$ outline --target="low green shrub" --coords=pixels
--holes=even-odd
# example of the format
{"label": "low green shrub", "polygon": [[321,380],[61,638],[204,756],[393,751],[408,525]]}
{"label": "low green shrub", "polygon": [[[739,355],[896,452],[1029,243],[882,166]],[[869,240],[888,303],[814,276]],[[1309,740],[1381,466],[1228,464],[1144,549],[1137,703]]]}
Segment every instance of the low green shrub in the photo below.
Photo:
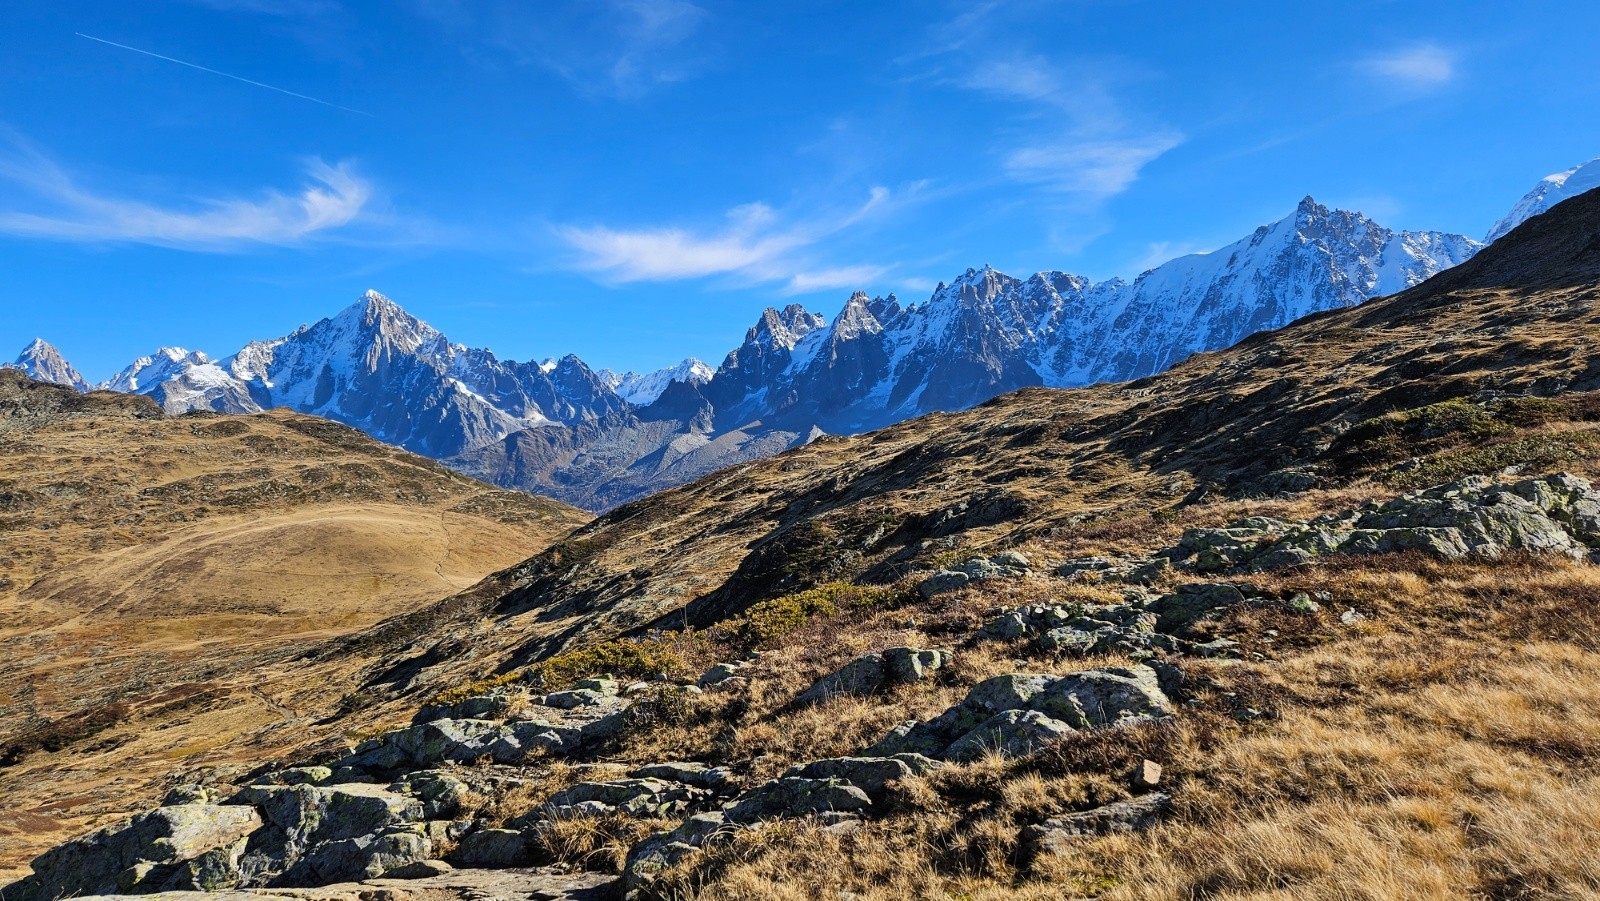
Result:
{"label": "low green shrub", "polygon": [[742,647],[753,647],[785,636],[797,630],[813,619],[838,616],[842,613],[871,611],[896,606],[905,599],[905,595],[895,588],[886,586],[863,586],[845,582],[832,582],[810,589],[759,602],[747,609],[743,615],[716,625],[710,630],[712,639]]}

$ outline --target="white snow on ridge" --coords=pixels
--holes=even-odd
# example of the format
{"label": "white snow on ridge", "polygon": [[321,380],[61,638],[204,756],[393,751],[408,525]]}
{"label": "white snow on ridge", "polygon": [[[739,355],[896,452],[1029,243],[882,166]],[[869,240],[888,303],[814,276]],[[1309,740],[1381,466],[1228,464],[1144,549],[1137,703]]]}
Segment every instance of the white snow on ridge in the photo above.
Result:
{"label": "white snow on ridge", "polygon": [[619,377],[603,369],[602,381],[616,380],[609,384],[617,395],[634,406],[647,406],[656,401],[672,382],[679,381],[697,385],[709,382],[716,371],[700,360],[691,357],[675,365],[648,374],[627,373]]}
{"label": "white snow on ridge", "polygon": [[1516,204],[1508,214],[1491,229],[1485,239],[1485,243],[1492,243],[1528,219],[1545,211],[1563,201],[1600,187],[1600,157],[1568,170],[1545,177]]}

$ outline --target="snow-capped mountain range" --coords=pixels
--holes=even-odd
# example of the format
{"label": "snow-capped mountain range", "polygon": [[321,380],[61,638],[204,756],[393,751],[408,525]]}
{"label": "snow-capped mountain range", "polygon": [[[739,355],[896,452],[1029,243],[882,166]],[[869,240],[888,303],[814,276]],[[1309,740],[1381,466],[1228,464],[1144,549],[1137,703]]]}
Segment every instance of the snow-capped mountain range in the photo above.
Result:
{"label": "snow-capped mountain range", "polygon": [[[1469,258],[1485,245],[1462,235],[1390,230],[1357,213],[1330,209],[1307,197],[1287,217],[1217,251],[1180,257],[1136,277],[1096,282],[1055,270],[1017,279],[991,268],[969,269],[916,304],[857,292],[831,320],[797,305],[767,310],[716,370],[694,359],[647,375],[594,370],[574,356],[535,364],[501,360],[489,351],[459,345],[372,290],[338,314],[277,339],[253,342],[221,361],[182,348],[166,348],[136,361],[100,387],[150,395],[171,412],[200,410],[245,414],[281,405],[340,421],[478,477],[601,510],[731,464],[772,454],[822,434],[863,432],[928,412],[969,408],[999,394],[1028,386],[1067,387],[1153,375],[1197,352],[1217,349],[1309,314],[1404,290]],[[1489,233],[1491,240],[1558,202],[1600,183],[1599,161],[1544,179]],[[86,388],[82,378],[47,344],[36,340],[15,363],[40,378]]]}

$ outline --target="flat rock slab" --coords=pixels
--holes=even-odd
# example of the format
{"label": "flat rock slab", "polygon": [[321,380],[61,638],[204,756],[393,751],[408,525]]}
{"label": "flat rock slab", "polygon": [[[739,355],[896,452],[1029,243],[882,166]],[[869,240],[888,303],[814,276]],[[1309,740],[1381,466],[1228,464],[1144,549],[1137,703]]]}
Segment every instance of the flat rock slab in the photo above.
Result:
{"label": "flat rock slab", "polygon": [[[138,896],[149,901],[310,901],[467,901],[488,901],[493,898],[508,901],[605,901],[613,896],[617,877],[598,874],[556,874],[530,870],[487,870],[459,869],[447,874],[414,880],[380,879],[310,888],[259,889],[217,892],[166,892]],[[127,901],[128,896],[81,896],[75,901]]]}

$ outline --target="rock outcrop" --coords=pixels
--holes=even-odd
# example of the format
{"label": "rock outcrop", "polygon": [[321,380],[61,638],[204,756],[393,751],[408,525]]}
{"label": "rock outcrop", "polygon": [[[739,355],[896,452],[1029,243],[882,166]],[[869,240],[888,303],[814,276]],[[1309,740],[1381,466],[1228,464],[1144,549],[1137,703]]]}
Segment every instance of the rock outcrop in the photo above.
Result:
{"label": "rock outcrop", "polygon": [[838,670],[820,679],[795,699],[797,705],[818,704],[840,695],[865,696],[879,692],[892,685],[915,682],[929,677],[948,663],[950,655],[945,651],[906,647],[887,648],[880,654],[868,654],[854,660]]}
{"label": "rock outcrop", "polygon": [[888,756],[903,753],[915,753],[938,759],[969,760],[992,750],[1011,755],[1027,754],[1075,730],[1129,724],[1172,715],[1174,706],[1162,689],[1158,672],[1146,665],[1088,670],[1063,676],[1018,672],[994,677],[976,685],[961,702],[930,721],[903,723],[862,753],[866,756]]}
{"label": "rock outcrop", "polygon": [[1014,578],[1031,573],[1031,562],[1025,555],[1011,550],[991,557],[973,557],[952,568],[940,570],[920,581],[917,586],[918,592],[926,599],[965,588],[969,585],[999,578]]}
{"label": "rock outcrop", "polygon": [[1271,569],[1309,562],[1324,555],[1418,551],[1447,559],[1494,559],[1513,551],[1558,554],[1584,560],[1600,545],[1600,493],[1586,480],[1566,473],[1505,483],[1478,476],[1399,496],[1392,500],[1296,523],[1255,516],[1221,529],[1192,529],[1165,555],[1196,572],[1220,572],[1238,569]]}

